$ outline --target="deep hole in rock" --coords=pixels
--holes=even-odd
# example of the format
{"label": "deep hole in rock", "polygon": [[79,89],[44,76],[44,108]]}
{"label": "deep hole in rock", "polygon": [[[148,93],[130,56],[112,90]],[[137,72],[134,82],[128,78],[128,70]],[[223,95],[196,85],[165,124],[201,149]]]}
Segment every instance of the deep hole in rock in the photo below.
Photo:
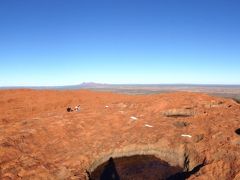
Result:
{"label": "deep hole in rock", "polygon": [[181,128],[189,126],[190,123],[182,121],[176,121],[178,122],[174,122],[173,125],[178,128]]}
{"label": "deep hole in rock", "polygon": [[172,115],[166,115],[166,117],[180,118],[183,117],[181,118],[190,117],[193,115],[191,115],[179,114],[176,114]]}
{"label": "deep hole in rock", "polygon": [[189,109],[184,108],[180,109],[171,109],[164,112],[163,113],[164,116],[168,117],[179,118],[183,118],[190,117],[194,116],[195,113],[194,113],[193,109]]}
{"label": "deep hole in rock", "polygon": [[[129,157],[111,158],[106,162],[98,166],[92,173],[88,173],[89,179],[94,180],[118,180],[122,179],[126,180],[131,179],[146,180],[144,179],[153,180],[164,180],[185,179],[191,176],[192,172],[183,172],[183,168],[176,166],[171,166],[166,162],[159,159],[152,155],[137,155]],[[196,168],[193,172],[198,171]]]}
{"label": "deep hole in rock", "polygon": [[240,104],[240,99],[238,98],[233,98],[233,99],[236,103]]}
{"label": "deep hole in rock", "polygon": [[235,133],[239,135],[240,135],[240,128],[239,128],[235,130]]}

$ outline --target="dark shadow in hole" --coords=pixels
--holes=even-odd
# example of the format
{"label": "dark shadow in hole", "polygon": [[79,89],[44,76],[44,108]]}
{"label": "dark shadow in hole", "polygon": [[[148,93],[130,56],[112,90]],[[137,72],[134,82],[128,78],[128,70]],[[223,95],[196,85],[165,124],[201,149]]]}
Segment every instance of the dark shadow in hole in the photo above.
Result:
{"label": "dark shadow in hole", "polygon": [[240,128],[239,128],[235,130],[235,133],[238,135],[240,135]]}
{"label": "dark shadow in hole", "polygon": [[125,157],[115,159],[111,158],[105,163],[96,168],[91,174],[87,172],[89,180],[109,180],[132,179],[137,179],[162,180],[184,180],[188,178],[192,175],[198,172],[201,168],[205,166],[205,161],[201,164],[195,167],[192,171],[183,172],[183,168],[170,166],[167,162],[160,160],[153,156],[141,155],[137,155],[139,156]]}
{"label": "dark shadow in hole", "polygon": [[240,99],[234,98],[233,99],[236,103],[240,104]]}
{"label": "dark shadow in hole", "polygon": [[201,164],[197,166],[191,171],[185,172],[181,172],[171,176],[166,179],[168,180],[184,180],[188,178],[192,175],[198,172],[201,168],[205,166],[205,163]]}
{"label": "dark shadow in hole", "polygon": [[88,178],[88,180],[92,180],[90,172],[87,170],[86,169],[86,174]]}
{"label": "dark shadow in hole", "polygon": [[178,122],[174,122],[173,125],[178,128],[182,128],[186,127],[190,125],[190,123],[182,121],[176,121]]}
{"label": "dark shadow in hole", "polygon": [[[101,180],[120,180],[120,178],[116,169],[116,168],[113,158],[111,157],[108,161],[104,167],[102,172],[99,178]],[[90,173],[87,170],[87,173],[89,180],[94,180],[97,178],[92,177]]]}
{"label": "dark shadow in hole", "polygon": [[175,174],[179,172],[183,172],[182,168],[178,166],[172,166],[170,165],[166,162],[159,159],[152,155],[134,155],[136,156],[125,157],[115,158],[117,159],[110,158],[110,160],[97,167],[91,174],[88,174],[91,180],[109,180],[132,179],[136,179],[163,180],[170,176]]}
{"label": "dark shadow in hole", "polygon": [[105,166],[100,178],[100,180],[120,180],[120,178],[116,169],[114,161],[112,157],[111,157],[108,162],[106,166]]}
{"label": "dark shadow in hole", "polygon": [[166,117],[178,118],[182,118],[191,117],[193,115],[191,115],[178,114],[174,115],[166,115]]}

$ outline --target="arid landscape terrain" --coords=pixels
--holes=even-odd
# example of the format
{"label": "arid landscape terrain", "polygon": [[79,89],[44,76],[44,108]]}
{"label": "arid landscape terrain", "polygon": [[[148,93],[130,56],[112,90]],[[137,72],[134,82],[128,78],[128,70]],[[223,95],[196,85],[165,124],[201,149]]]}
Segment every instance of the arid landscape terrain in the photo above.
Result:
{"label": "arid landscape terrain", "polygon": [[[240,104],[233,100],[220,97],[214,97],[203,93],[187,92],[171,92],[159,94],[137,95],[118,94],[107,92],[98,92],[86,90],[23,90],[0,90],[0,179],[99,179],[103,174],[101,167],[106,168],[111,166],[111,170],[124,179],[128,179],[126,175],[130,178],[133,171],[142,174],[142,179],[148,178],[143,168],[156,169],[154,172],[149,171],[149,179],[155,179],[152,173],[156,173],[163,166],[169,174],[163,174],[164,179],[173,179],[178,176],[183,179],[240,180]],[[136,171],[137,163],[144,162],[143,155],[148,159],[148,167],[139,167]],[[74,107],[80,104],[80,111],[66,112],[67,107]],[[131,158],[126,159],[120,157]]]}
{"label": "arid landscape terrain", "polygon": [[0,5],[0,127],[0,180],[240,180],[240,25],[240,1],[220,0],[205,1],[201,0],[102,0],[1,0]]}

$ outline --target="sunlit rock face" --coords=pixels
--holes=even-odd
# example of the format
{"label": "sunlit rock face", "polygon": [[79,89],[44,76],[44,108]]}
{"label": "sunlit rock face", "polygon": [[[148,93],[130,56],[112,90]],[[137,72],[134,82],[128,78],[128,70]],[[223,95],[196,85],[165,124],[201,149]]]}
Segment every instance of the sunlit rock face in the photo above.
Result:
{"label": "sunlit rock face", "polygon": [[[235,179],[239,177],[240,167],[240,138],[239,134],[240,114],[240,105],[231,99],[213,97],[203,94],[181,92],[155,95],[127,95],[86,91],[5,90],[1,90],[0,95],[0,179],[88,179],[98,167],[105,167],[107,162],[112,158],[119,176],[130,177],[136,176],[147,169],[152,166],[159,174],[165,177],[164,172],[170,178],[186,176],[190,179]],[[68,107],[74,108],[80,104],[80,111],[67,111]],[[97,177],[101,177],[102,171],[98,171]],[[155,177],[154,173],[150,173],[150,178]],[[123,157],[136,157],[130,160]],[[146,163],[142,163],[142,156]],[[148,156],[153,157],[149,161]],[[163,171],[158,169],[167,168]]]}

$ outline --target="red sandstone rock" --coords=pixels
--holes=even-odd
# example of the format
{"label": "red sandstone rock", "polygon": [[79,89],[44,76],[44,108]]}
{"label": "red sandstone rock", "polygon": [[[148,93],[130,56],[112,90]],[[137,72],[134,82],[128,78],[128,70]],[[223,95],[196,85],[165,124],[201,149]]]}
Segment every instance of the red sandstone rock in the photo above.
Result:
{"label": "red sandstone rock", "polygon": [[[204,166],[197,173],[192,175],[189,179],[239,179],[240,165],[240,136],[235,133],[236,128],[240,128],[240,105],[232,100],[214,97],[203,94],[181,92],[177,93],[144,96],[136,95],[126,95],[85,91],[45,91],[23,90],[1,90],[0,95],[0,179],[87,179],[86,170],[91,172],[99,165],[105,162],[111,157],[117,157],[143,154],[154,155],[172,165],[177,165],[189,170],[205,162]],[[69,105],[73,107],[80,104],[82,111],[69,113],[65,110]],[[187,126],[179,126],[177,122],[184,122]],[[136,121],[131,121],[130,116],[138,117]],[[191,135],[192,138],[180,136],[183,134]],[[151,128],[146,127],[145,124],[151,124]],[[174,113],[179,115],[173,116],[168,114]]]}

